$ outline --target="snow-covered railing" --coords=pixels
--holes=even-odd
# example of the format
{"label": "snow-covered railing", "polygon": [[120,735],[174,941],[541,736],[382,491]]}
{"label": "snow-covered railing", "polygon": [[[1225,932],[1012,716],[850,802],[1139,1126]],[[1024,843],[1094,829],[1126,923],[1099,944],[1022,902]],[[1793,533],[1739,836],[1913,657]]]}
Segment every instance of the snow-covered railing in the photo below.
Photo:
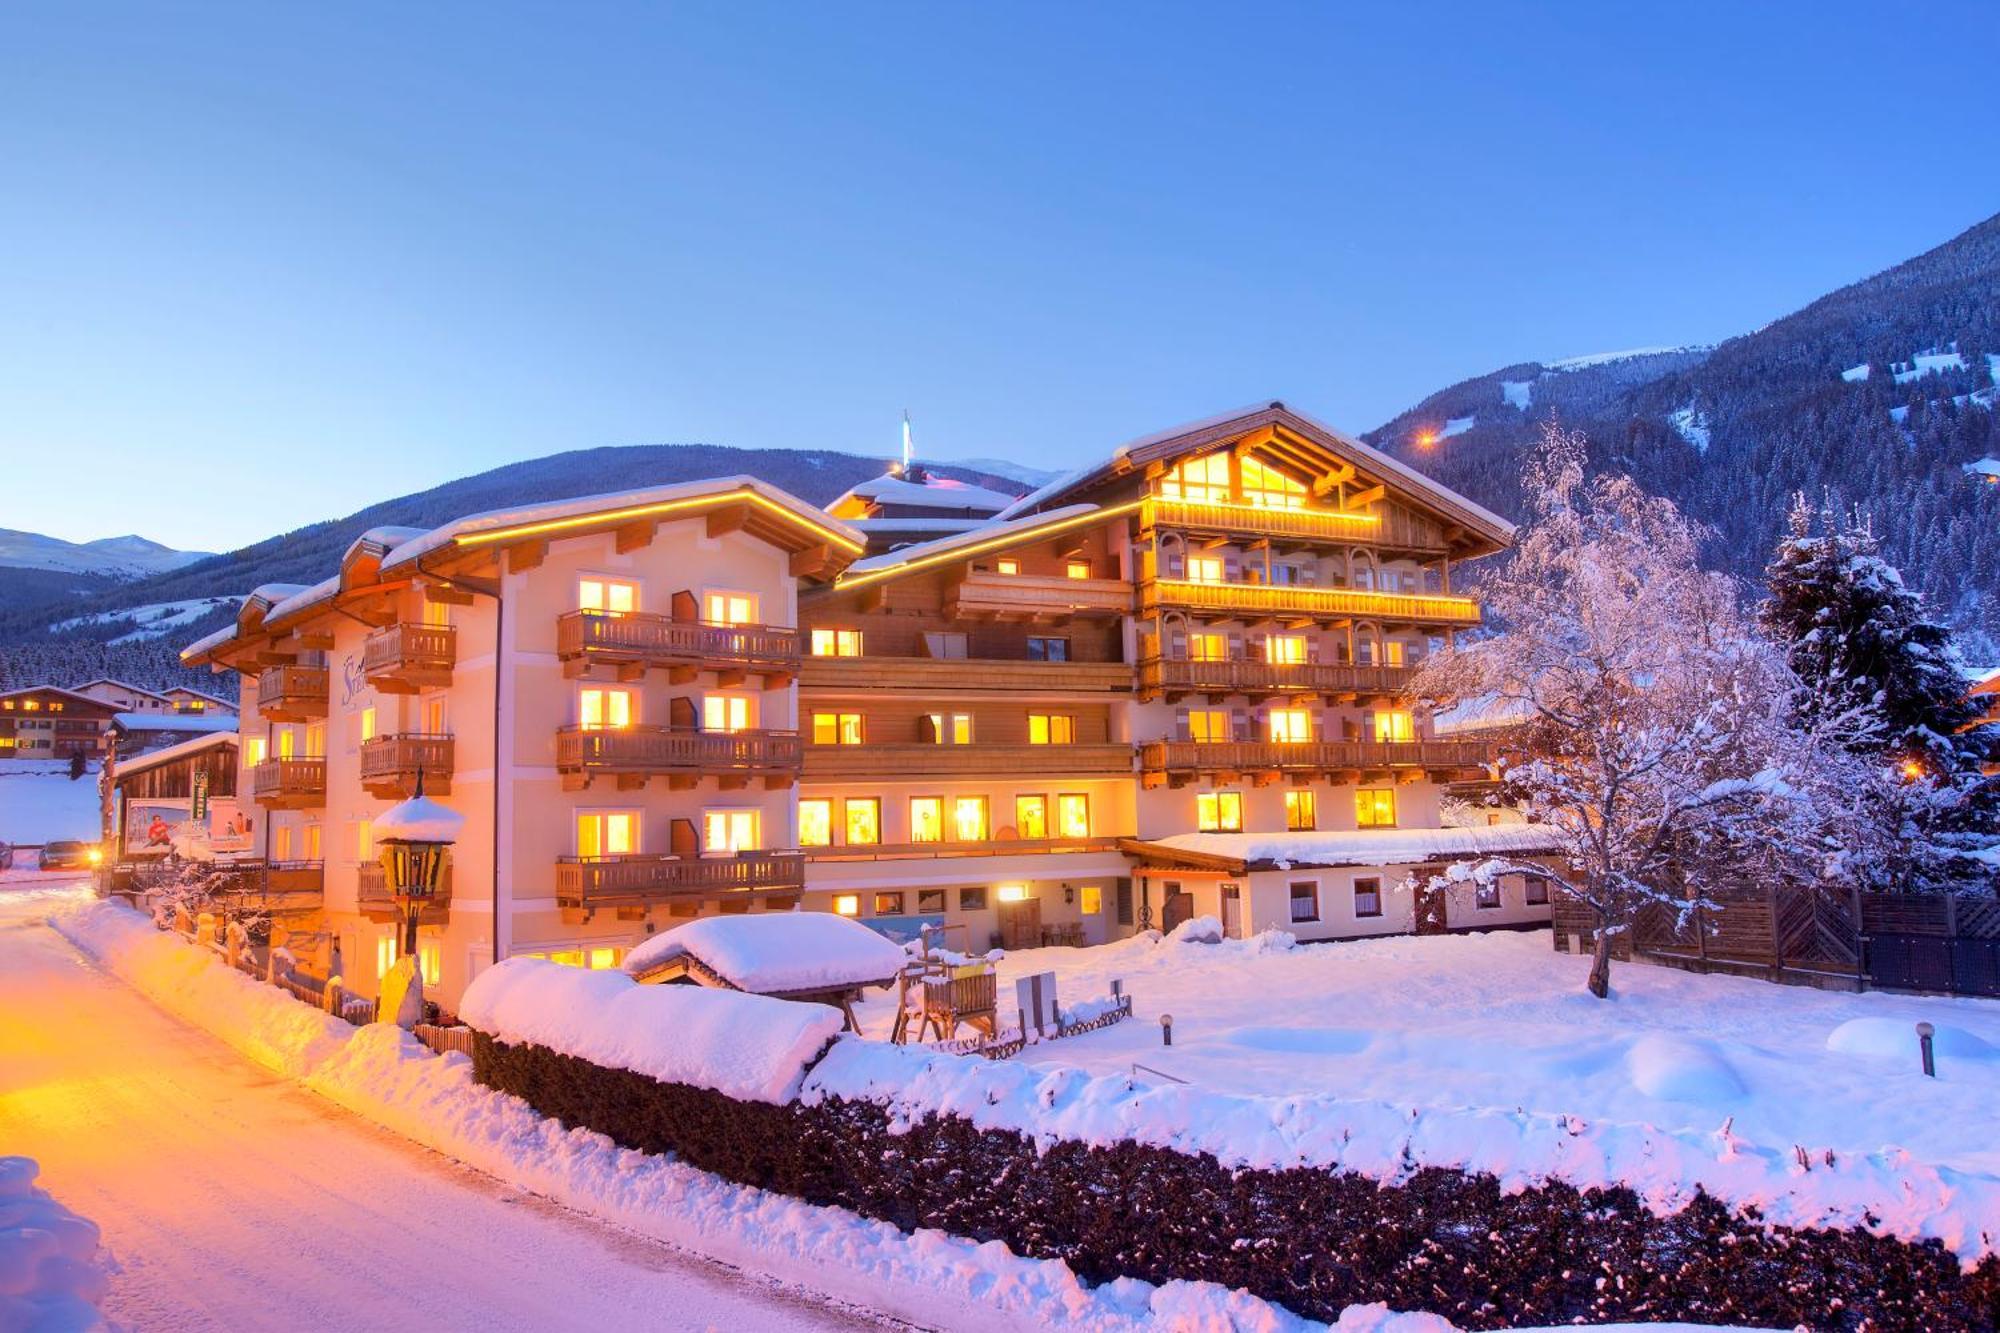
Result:
{"label": "snow-covered railing", "polygon": [[1085,1003],[1076,1010],[1064,1013],[1055,1027],[1045,1031],[1028,1031],[1018,1027],[1005,1030],[990,1038],[980,1037],[937,1043],[936,1049],[955,1054],[976,1055],[992,1060],[1006,1059],[1018,1054],[1031,1045],[1068,1038],[1099,1030],[1129,1018],[1132,1013],[1132,998],[1128,993]]}

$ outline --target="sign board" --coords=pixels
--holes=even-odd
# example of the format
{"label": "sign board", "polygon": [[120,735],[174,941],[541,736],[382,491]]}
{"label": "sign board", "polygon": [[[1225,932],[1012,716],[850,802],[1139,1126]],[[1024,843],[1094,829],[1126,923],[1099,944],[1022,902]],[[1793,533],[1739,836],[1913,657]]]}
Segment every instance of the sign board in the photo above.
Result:
{"label": "sign board", "polygon": [[163,855],[175,850],[176,832],[191,819],[188,800],[168,798],[164,799],[132,800],[126,803],[124,851],[129,854]]}
{"label": "sign board", "polygon": [[235,798],[216,798],[207,802],[207,846],[212,854],[220,856],[236,855],[251,852],[254,844],[254,818],[242,809],[240,801]]}
{"label": "sign board", "polygon": [[1052,972],[1043,972],[1019,979],[1016,984],[1017,1004],[1025,1030],[1040,1033],[1053,1033],[1059,1028],[1059,1020],[1056,996],[1056,975]]}

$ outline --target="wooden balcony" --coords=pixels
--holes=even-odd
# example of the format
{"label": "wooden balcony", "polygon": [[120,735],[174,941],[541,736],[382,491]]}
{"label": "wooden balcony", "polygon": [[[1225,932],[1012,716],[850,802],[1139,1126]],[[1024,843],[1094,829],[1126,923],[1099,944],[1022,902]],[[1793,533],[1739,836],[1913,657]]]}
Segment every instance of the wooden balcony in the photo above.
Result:
{"label": "wooden balcony", "polygon": [[651,667],[665,668],[672,683],[690,683],[703,671],[715,673],[722,688],[739,685],[756,675],[766,689],[786,686],[797,676],[801,655],[801,635],[797,629],[759,625],[719,625],[646,613],[619,614],[574,610],[558,620],[558,652],[568,676],[584,676],[599,663],[614,666],[620,679],[638,679]]}
{"label": "wooden balcony", "polygon": [[597,775],[614,776],[620,788],[642,787],[650,777],[665,776],[676,789],[693,788],[702,778],[716,778],[724,789],[741,788],[757,777],[770,789],[788,788],[800,773],[801,745],[797,732],[766,730],[722,732],[669,727],[584,728],[564,727],[557,735],[557,767],[568,790],[582,789]]}
{"label": "wooden balcony", "polygon": [[1062,745],[976,744],[956,745],[917,744],[809,745],[804,748],[803,778],[810,780],[864,777],[922,781],[951,778],[1109,776],[1129,774],[1132,770],[1132,746],[1119,743],[1083,743]]}
{"label": "wooden balcony", "polygon": [[1288,742],[1256,741],[1195,742],[1173,741],[1151,742],[1140,747],[1140,766],[1146,786],[1197,774],[1270,775],[1285,773],[1365,774],[1371,772],[1428,772],[1455,775],[1480,769],[1492,759],[1491,747],[1479,742],[1433,740],[1405,742],[1331,741]]}
{"label": "wooden balcony", "polygon": [[325,718],[328,712],[329,672],[325,666],[280,665],[267,668],[259,674],[257,686],[257,707],[267,719],[289,722],[303,722]]}
{"label": "wooden balcony", "polygon": [[384,799],[404,799],[414,794],[417,774],[422,771],[427,796],[449,795],[455,762],[455,740],[450,734],[399,733],[376,736],[362,743],[360,751],[360,773],[363,786],[372,796]]}
{"label": "wooden balcony", "polygon": [[1348,546],[1359,544],[1376,545],[1381,534],[1382,521],[1375,514],[1322,509],[1281,509],[1223,502],[1194,501],[1155,496],[1147,499],[1141,509],[1141,530],[1157,527],[1186,532],[1277,538],[1297,543],[1323,543]]}
{"label": "wooden balcony", "polygon": [[805,849],[805,857],[811,863],[921,859],[945,859],[1108,852],[1117,850],[1119,839],[1114,836],[1074,839],[998,839],[979,841],[948,841],[896,844],[841,844]]}
{"label": "wooden balcony", "polygon": [[229,912],[290,916],[316,911],[323,905],[324,865],[319,861],[242,861],[224,864],[227,872],[219,897]]}
{"label": "wooden balcony", "polygon": [[1081,617],[1120,617],[1131,613],[1133,602],[1133,585],[1122,579],[1077,579],[1049,576],[1008,574],[974,570],[947,591],[944,610],[950,619],[982,619],[1058,623]]}
{"label": "wooden balcony", "polygon": [[797,851],[754,851],[716,857],[679,857],[671,855],[638,854],[592,858],[561,858],[556,867],[556,897],[560,908],[586,913],[609,908],[642,908],[674,901],[710,897],[751,897],[800,893],[804,886],[805,857]]}
{"label": "wooden balcony", "polygon": [[371,686],[384,693],[407,694],[450,685],[456,657],[456,629],[450,626],[398,623],[372,632],[365,640],[362,657],[363,674]]}
{"label": "wooden balcony", "polygon": [[324,807],[326,795],[326,760],[322,757],[273,759],[257,765],[251,770],[252,796],[259,804],[271,809],[302,809]]}
{"label": "wooden balcony", "polygon": [[986,659],[942,659],[864,656],[860,657],[806,657],[801,665],[800,688],[833,692],[908,691],[934,695],[958,692],[1039,693],[1129,693],[1133,687],[1133,669],[1129,664],[1112,662],[1058,662]]}
{"label": "wooden balcony", "polygon": [[[357,893],[356,910],[372,921],[387,923],[404,921],[404,910],[389,891],[384,870],[378,861],[361,862],[357,868]],[[419,910],[419,925],[443,925],[448,922],[454,875],[452,864],[447,859],[436,894]]]}
{"label": "wooden balcony", "polygon": [[1452,627],[1475,627],[1482,621],[1477,601],[1456,595],[1391,593],[1356,589],[1331,589],[1286,585],[1193,582],[1187,580],[1153,579],[1142,585],[1143,615],[1162,610],[1183,610],[1214,617],[1258,621],[1344,622],[1358,620],[1386,623]]}
{"label": "wooden balcony", "polygon": [[1139,686],[1142,699],[1164,698],[1171,702],[1190,694],[1219,698],[1236,694],[1250,697],[1317,696],[1338,700],[1348,700],[1371,695],[1395,696],[1405,691],[1413,674],[1413,667],[1310,663],[1282,665],[1253,660],[1198,661],[1157,658],[1144,659],[1139,665]]}

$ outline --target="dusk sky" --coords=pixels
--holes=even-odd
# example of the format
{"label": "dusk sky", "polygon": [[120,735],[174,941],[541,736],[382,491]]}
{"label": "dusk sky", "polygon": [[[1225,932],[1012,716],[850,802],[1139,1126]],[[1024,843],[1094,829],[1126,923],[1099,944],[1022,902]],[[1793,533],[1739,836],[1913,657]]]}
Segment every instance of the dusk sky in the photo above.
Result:
{"label": "dusk sky", "polygon": [[1368,430],[1437,387],[1517,361],[1724,338],[1943,241],[1996,210],[1990,10],[1741,3],[1709,6],[955,5],[635,6],[30,6],[0,18],[0,524],[79,540],[134,531],[183,548],[224,549],[507,461],[597,445],[690,441],[890,453],[907,407],[923,454],[1063,466],[1173,422],[1276,395],[1347,429]]}

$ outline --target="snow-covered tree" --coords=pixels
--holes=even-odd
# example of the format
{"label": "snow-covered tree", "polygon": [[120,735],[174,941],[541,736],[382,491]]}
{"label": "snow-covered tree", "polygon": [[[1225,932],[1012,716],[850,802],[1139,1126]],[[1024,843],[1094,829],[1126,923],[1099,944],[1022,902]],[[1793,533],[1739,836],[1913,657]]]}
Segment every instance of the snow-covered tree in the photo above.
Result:
{"label": "snow-covered tree", "polygon": [[[1585,477],[1585,440],[1552,425],[1524,477],[1528,517],[1509,561],[1483,583],[1486,608],[1503,630],[1498,636],[1427,661],[1414,687],[1431,700],[1472,702],[1494,725],[1506,781],[1531,818],[1558,831],[1572,891],[1595,918],[1595,956],[1588,983],[1593,994],[1608,995],[1611,944],[1646,903],[1662,904],[1686,918],[1709,890],[1748,878],[1799,886],[1836,873],[1843,848],[1828,842],[1828,799],[1838,796],[1846,751],[1824,738],[1869,727],[1864,709],[1831,713],[1806,729],[1793,724],[1796,681],[1781,652],[1756,630],[1729,579],[1699,567],[1697,533],[1670,502],[1648,495],[1626,476]],[[1542,871],[1533,864],[1494,859],[1452,867],[1443,880]]]}
{"label": "snow-covered tree", "polygon": [[1804,726],[1862,703],[1880,716],[1879,731],[1850,738],[1853,751],[1872,765],[1862,810],[1874,835],[1870,854],[1856,860],[1855,873],[1869,888],[1933,891],[1990,886],[1993,865],[1974,854],[2000,847],[2000,781],[1983,771],[1995,741],[1982,716],[1950,630],[1928,614],[1922,598],[1881,555],[1870,525],[1826,506],[1815,508],[1800,494],[1767,571],[1768,599],[1760,609],[1759,621],[1782,646],[1802,686],[1797,712]]}
{"label": "snow-covered tree", "polygon": [[245,896],[241,874],[223,862],[184,858],[176,854],[145,865],[135,873],[135,887],[159,926],[171,926],[178,913],[194,920],[207,911],[234,923],[253,936],[267,932],[271,917],[260,901]]}

